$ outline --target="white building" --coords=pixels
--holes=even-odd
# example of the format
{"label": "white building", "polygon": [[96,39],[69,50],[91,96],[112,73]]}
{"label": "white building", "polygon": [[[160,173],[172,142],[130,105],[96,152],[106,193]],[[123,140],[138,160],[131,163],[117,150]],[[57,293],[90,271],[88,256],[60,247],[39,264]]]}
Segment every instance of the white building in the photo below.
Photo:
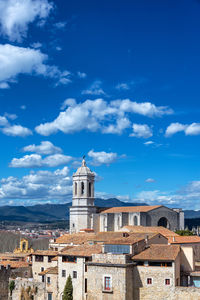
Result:
{"label": "white building", "polygon": [[143,206],[113,207],[102,210],[98,213],[98,208],[94,206],[94,189],[95,175],[86,165],[85,159],[83,159],[81,167],[73,175],[73,195],[72,206],[70,209],[70,233],[76,233],[83,229],[92,229],[96,232],[101,231],[118,231],[124,226],[130,225],[151,226],[162,226],[172,230],[184,229],[184,212],[180,209],[172,209],[162,205],[150,206]]}

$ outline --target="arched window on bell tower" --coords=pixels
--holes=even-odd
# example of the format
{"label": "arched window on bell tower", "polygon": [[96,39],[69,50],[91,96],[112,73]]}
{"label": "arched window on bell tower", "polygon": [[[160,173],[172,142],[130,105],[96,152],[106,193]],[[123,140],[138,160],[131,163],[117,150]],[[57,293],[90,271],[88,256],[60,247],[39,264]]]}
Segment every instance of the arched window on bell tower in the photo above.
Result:
{"label": "arched window on bell tower", "polygon": [[77,182],[75,182],[75,195],[77,195]]}
{"label": "arched window on bell tower", "polygon": [[89,182],[89,197],[91,197],[91,182]]}
{"label": "arched window on bell tower", "polygon": [[84,192],[84,182],[81,182],[81,193],[83,196]]}

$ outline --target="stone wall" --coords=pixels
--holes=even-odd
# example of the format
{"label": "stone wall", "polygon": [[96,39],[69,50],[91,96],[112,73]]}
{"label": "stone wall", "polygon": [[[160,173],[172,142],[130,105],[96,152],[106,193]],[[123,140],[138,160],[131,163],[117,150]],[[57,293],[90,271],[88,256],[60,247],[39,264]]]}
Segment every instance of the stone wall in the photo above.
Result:
{"label": "stone wall", "polygon": [[[171,230],[175,230],[179,229],[179,214],[176,212],[166,207],[161,207],[154,210],[150,211],[147,213],[147,217],[149,216],[151,219],[151,225],[149,226],[158,226],[158,222],[161,217],[166,217],[169,222],[170,226],[169,229]],[[141,225],[143,225],[142,223]]]}
{"label": "stone wall", "polygon": [[44,254],[43,258],[43,262],[39,262],[35,261],[35,255],[33,255],[32,266],[33,278],[36,280],[41,281],[41,279],[42,277],[38,275],[41,271],[41,268],[45,268],[43,269],[46,270],[48,268],[57,266],[57,261],[54,261],[48,262],[48,258],[47,254],[46,257]]}
{"label": "stone wall", "polygon": [[[45,293],[45,284],[41,282],[36,282],[31,278],[27,279],[23,278],[17,278],[13,281],[15,281],[15,288],[12,293],[12,297],[8,298],[5,298],[5,300],[9,299],[10,300],[21,300],[21,294],[27,293],[29,290],[29,294],[31,294],[34,296],[34,300],[46,300]],[[0,298],[1,300],[4,298]]]}

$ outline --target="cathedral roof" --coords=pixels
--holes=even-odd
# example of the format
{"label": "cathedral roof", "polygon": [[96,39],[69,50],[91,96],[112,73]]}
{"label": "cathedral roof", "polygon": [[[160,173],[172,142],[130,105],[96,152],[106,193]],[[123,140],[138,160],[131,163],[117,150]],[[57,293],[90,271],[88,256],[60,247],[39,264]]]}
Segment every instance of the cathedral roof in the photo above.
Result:
{"label": "cathedral roof", "polygon": [[162,207],[162,205],[157,205],[153,206],[136,206],[120,207],[113,207],[105,210],[100,213],[120,213],[127,212],[125,213],[138,212],[147,212],[153,210],[157,208]]}
{"label": "cathedral roof", "polygon": [[75,175],[90,175],[94,176],[94,173],[87,167],[85,159],[83,159],[82,162],[81,168],[80,166],[74,174]]}

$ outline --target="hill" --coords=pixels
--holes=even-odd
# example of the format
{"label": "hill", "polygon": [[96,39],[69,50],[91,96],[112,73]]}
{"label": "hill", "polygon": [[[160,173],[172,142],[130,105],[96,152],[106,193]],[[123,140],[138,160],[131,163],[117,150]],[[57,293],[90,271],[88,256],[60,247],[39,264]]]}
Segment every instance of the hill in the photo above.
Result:
{"label": "hill", "polygon": [[[64,220],[69,219],[69,208],[72,204],[70,201],[70,203],[60,204],[45,204],[30,206],[0,206],[0,221],[12,221],[33,222],[50,222],[58,220]],[[134,203],[129,203],[123,202],[115,198],[111,198],[106,200],[98,198],[95,201],[95,205],[99,207],[105,207],[128,206],[137,206],[142,204]],[[142,205],[146,205],[144,202]]]}

